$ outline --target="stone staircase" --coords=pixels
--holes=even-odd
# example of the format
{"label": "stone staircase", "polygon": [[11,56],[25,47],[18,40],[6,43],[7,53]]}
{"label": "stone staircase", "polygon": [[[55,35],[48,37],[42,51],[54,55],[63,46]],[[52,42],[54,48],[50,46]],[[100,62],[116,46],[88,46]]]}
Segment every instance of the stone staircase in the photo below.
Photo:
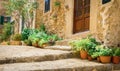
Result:
{"label": "stone staircase", "polygon": [[120,71],[120,64],[116,65],[112,64],[102,64],[94,61],[82,60],[75,55],[74,55],[69,46],[56,46],[58,45],[54,46],[46,47],[43,49],[37,48],[26,46],[0,46],[0,71],[113,71],[117,70],[115,71]]}

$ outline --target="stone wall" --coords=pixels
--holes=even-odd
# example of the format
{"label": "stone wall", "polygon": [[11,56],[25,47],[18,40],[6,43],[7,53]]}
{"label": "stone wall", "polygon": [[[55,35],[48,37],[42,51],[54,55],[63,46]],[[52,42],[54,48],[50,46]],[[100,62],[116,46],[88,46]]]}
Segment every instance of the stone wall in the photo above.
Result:
{"label": "stone wall", "polygon": [[[49,32],[59,34],[57,35],[64,38],[65,34],[65,7],[64,9],[65,5],[64,7],[65,0],[55,0],[51,0],[51,4],[50,11],[49,11],[45,13],[44,10],[44,1],[46,0],[38,0],[39,4],[39,8],[37,9],[36,18],[36,25],[37,29],[40,25],[40,24],[44,23],[46,27]],[[60,2],[60,6],[56,6],[55,3],[56,1],[59,2]]]}
{"label": "stone wall", "polygon": [[97,20],[98,18],[97,22],[98,26],[97,24],[97,37],[99,37],[103,40],[105,45],[110,46],[116,46],[120,45],[120,36],[119,38],[120,34],[120,0],[110,0],[112,1],[108,3],[103,5],[102,5],[100,0],[98,9],[99,11],[97,15]]}
{"label": "stone wall", "polygon": [[5,15],[5,8],[3,7],[3,3],[5,3],[5,0],[0,0],[0,15],[4,15],[3,16]]}

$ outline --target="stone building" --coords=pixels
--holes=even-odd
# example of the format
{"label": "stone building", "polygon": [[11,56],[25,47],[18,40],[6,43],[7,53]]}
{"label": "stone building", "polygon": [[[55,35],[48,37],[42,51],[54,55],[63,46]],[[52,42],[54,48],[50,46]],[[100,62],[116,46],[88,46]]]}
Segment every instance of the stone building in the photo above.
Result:
{"label": "stone building", "polygon": [[2,20],[1,19],[1,16],[5,16],[6,15],[5,10],[5,9],[2,4],[6,1],[4,0],[0,0],[0,33],[2,33],[3,24],[2,26],[1,23]]}
{"label": "stone building", "polygon": [[44,23],[49,32],[55,33],[64,38],[74,38],[78,37],[85,36],[88,34],[93,34],[96,38],[105,43],[105,45],[111,46],[115,46],[120,45],[120,10],[120,0],[37,0],[39,3],[39,7],[36,12],[36,27],[40,27],[38,26],[42,23]]}

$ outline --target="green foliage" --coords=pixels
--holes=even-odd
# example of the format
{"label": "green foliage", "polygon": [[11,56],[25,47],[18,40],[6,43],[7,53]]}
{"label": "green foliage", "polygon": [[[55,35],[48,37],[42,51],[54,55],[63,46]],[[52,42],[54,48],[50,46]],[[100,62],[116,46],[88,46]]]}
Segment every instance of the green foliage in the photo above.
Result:
{"label": "green foliage", "polygon": [[96,42],[97,41],[92,38],[87,38],[89,37],[79,40],[71,42],[70,41],[70,45],[71,45],[73,50],[77,51],[84,50],[89,52],[89,54],[93,54],[91,53],[94,52],[96,46],[97,46]]}
{"label": "green foliage", "polygon": [[41,46],[46,43],[54,44],[55,41],[60,40],[62,39],[60,38],[55,34],[52,34],[48,33],[44,25],[45,24],[42,24],[39,29],[24,29],[22,32],[22,40],[28,40],[32,42],[33,43],[38,43],[39,46]]}
{"label": "green foliage", "polygon": [[19,41],[21,41],[22,37],[21,34],[16,34],[12,36],[12,40]]}
{"label": "green foliage", "polygon": [[92,58],[96,58],[100,56],[99,52],[94,52],[91,56]]}
{"label": "green foliage", "polygon": [[38,42],[38,45],[42,47],[42,45],[48,43],[48,40],[42,39]]}
{"label": "green foliage", "polygon": [[87,45],[87,43],[91,42],[87,39],[81,39],[83,40],[79,40],[71,42],[70,44],[72,47],[72,49],[76,51],[85,50],[87,51],[88,49],[86,45]]}
{"label": "green foliage", "polygon": [[98,45],[100,45],[100,43],[96,41],[96,39],[89,36],[88,39],[92,42]]}
{"label": "green foliage", "polygon": [[10,42],[8,40],[7,45],[10,45]]}
{"label": "green foliage", "polygon": [[46,32],[46,29],[44,23],[40,25],[39,31],[44,32]]}
{"label": "green foliage", "polygon": [[24,18],[27,14],[28,16],[28,13],[30,13],[35,9],[38,7],[38,3],[36,2],[31,2],[28,0],[8,0],[8,3],[5,3],[4,5],[6,9],[8,14],[11,15],[12,15],[13,12],[18,11],[20,15],[22,15]]}
{"label": "green foliage", "polygon": [[19,22],[18,18],[22,17],[23,19],[24,17],[24,22],[27,28],[29,27],[27,26],[33,23],[31,22],[33,22],[35,17],[34,14],[35,11],[38,6],[38,5],[37,1],[32,2],[31,0],[8,0],[6,4],[5,2],[3,6],[5,7],[7,14],[11,16],[15,13],[17,17],[13,17],[15,18],[15,23],[19,24]]}
{"label": "green foliage", "polygon": [[23,30],[21,34],[22,36],[22,40],[24,40],[28,39],[29,36],[31,32],[31,29],[27,28]]}
{"label": "green foliage", "polygon": [[113,56],[120,56],[120,48],[116,47],[118,48],[114,48],[112,49],[113,51]]}
{"label": "green foliage", "polygon": [[40,38],[36,38],[34,37],[32,41],[33,44],[38,43],[39,39]]}
{"label": "green foliage", "polygon": [[12,34],[13,33],[12,29],[13,31],[13,25],[9,23],[5,23],[4,25],[3,32],[2,30],[3,35],[2,36],[3,40],[8,40]]}
{"label": "green foliage", "polygon": [[32,42],[29,40],[24,40],[24,43],[30,46],[32,45]]}
{"label": "green foliage", "polygon": [[63,40],[56,35],[57,34],[51,34],[53,35],[49,35],[48,39],[51,41],[52,41]]}
{"label": "green foliage", "polygon": [[3,36],[4,35],[0,34],[0,44],[3,40]]}
{"label": "green foliage", "polygon": [[58,7],[59,6],[62,4],[58,1],[57,1],[53,3],[55,4],[54,5]]}
{"label": "green foliage", "polygon": [[111,56],[112,54],[112,50],[111,49],[106,47],[107,48],[101,48],[100,52],[100,56]]}
{"label": "green foliage", "polygon": [[22,40],[24,40],[28,39],[28,38],[31,34],[38,33],[38,30],[34,29],[25,28],[22,32],[21,34],[22,36]]}
{"label": "green foliage", "polygon": [[96,50],[95,51],[92,55],[93,58],[95,58],[99,56],[111,56],[113,53],[112,49],[109,48],[102,45],[98,45],[100,46],[96,46]]}

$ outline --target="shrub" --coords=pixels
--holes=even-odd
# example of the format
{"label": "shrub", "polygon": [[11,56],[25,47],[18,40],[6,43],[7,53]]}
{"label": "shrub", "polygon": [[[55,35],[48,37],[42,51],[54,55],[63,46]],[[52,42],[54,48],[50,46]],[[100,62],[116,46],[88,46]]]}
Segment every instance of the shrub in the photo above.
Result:
{"label": "shrub", "polygon": [[4,27],[2,32],[3,34],[3,38],[2,36],[3,40],[8,40],[12,34],[13,32],[13,25],[9,23],[5,23],[7,24],[4,24]]}
{"label": "shrub", "polygon": [[29,46],[33,45],[31,44],[33,43],[29,40],[24,40],[25,41],[23,42]]}
{"label": "shrub", "polygon": [[12,36],[12,40],[19,41],[21,41],[21,34],[16,34]]}
{"label": "shrub", "polygon": [[22,40],[24,40],[28,39],[29,36],[34,33],[38,33],[38,30],[34,29],[31,29],[27,28],[23,30],[21,34],[22,38]]}
{"label": "shrub", "polygon": [[23,30],[21,34],[22,36],[22,40],[24,40],[28,39],[28,37],[30,33],[31,29],[27,28]]}

